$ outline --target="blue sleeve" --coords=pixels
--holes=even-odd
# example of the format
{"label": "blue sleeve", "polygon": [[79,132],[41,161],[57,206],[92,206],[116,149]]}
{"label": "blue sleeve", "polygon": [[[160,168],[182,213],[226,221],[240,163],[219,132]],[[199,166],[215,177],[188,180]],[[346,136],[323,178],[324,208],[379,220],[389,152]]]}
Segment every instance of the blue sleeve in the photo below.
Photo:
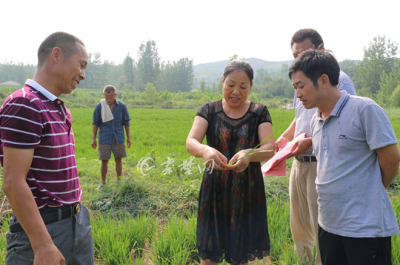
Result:
{"label": "blue sleeve", "polygon": [[371,104],[364,108],[361,114],[361,124],[363,133],[370,148],[370,150],[374,150],[391,144],[395,144],[398,142],[388,116],[384,109],[383,109],[376,104]]}
{"label": "blue sleeve", "polygon": [[346,83],[342,85],[339,90],[346,90],[348,94],[352,95],[356,95],[356,92],[353,84],[351,83]]}
{"label": "blue sleeve", "polygon": [[92,124],[97,126],[97,128],[98,126],[99,128],[102,123],[101,114],[101,106],[99,103],[95,108],[93,115],[93,122]]}
{"label": "blue sleeve", "polygon": [[123,120],[122,124],[125,126],[130,126],[130,116],[127,108],[126,105],[123,105]]}

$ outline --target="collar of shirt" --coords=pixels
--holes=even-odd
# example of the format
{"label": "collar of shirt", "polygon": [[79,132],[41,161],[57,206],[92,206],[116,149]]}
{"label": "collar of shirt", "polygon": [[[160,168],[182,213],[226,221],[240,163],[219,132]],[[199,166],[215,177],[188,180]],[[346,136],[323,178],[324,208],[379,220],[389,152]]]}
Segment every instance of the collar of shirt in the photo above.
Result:
{"label": "collar of shirt", "polygon": [[[341,112],[343,108],[347,102],[349,97],[350,97],[350,94],[347,93],[347,91],[343,90],[341,96],[335,106],[331,114],[326,118],[326,122],[331,116],[339,117]],[[321,120],[322,120],[322,114],[317,108],[318,114],[318,119]]]}
{"label": "collar of shirt", "polygon": [[41,93],[47,98],[51,101],[55,101],[58,98],[35,81],[31,79],[27,79],[25,83],[25,85],[31,86],[31,87],[35,89]]}

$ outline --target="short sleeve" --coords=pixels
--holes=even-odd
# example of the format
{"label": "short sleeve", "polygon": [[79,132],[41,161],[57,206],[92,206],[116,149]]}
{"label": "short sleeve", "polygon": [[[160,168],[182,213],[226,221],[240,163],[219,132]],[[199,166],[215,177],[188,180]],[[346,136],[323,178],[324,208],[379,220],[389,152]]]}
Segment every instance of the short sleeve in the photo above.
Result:
{"label": "short sleeve", "polygon": [[340,73],[338,83],[338,88],[341,92],[343,90],[347,91],[348,94],[352,95],[356,95],[356,91],[355,90],[354,85],[350,77],[342,71],[340,71]]}
{"label": "short sleeve", "polygon": [[96,105],[93,115],[93,123],[91,124],[98,126],[96,127],[100,127],[101,123],[102,123],[101,116],[101,105],[99,104],[97,105]]}
{"label": "short sleeve", "polygon": [[370,150],[374,150],[389,145],[397,143],[397,139],[387,113],[382,108],[375,104],[367,105],[361,113],[361,120],[363,133],[369,146]]}
{"label": "short sleeve", "polygon": [[210,108],[209,103],[205,103],[202,107],[200,107],[196,114],[196,116],[199,116],[203,118],[208,121],[208,117],[209,109]]}
{"label": "short sleeve", "polygon": [[126,105],[123,105],[123,115],[124,113],[123,120],[123,125],[126,126],[130,126],[130,116],[127,108]]}
{"label": "short sleeve", "polygon": [[259,125],[263,123],[268,122],[272,124],[272,120],[269,112],[266,106],[263,106],[260,114],[260,117],[258,125]]}
{"label": "short sleeve", "polygon": [[38,147],[41,141],[43,130],[43,125],[41,112],[34,102],[30,102],[27,98],[17,97],[4,104],[0,111],[0,132],[1,146],[23,149],[29,149]]}

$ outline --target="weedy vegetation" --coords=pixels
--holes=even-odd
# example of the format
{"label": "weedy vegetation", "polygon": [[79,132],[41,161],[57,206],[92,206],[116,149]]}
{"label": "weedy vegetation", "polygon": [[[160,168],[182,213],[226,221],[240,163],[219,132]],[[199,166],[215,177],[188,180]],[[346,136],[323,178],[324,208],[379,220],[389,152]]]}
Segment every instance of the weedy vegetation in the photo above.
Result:
{"label": "weedy vegetation", "polygon": [[[76,144],[76,157],[81,184],[84,194],[83,203],[90,208],[92,215],[92,226],[96,260],[96,264],[164,264],[199,264],[196,245],[197,202],[204,163],[201,159],[192,157],[186,150],[185,141],[196,113],[195,109],[130,109],[132,147],[127,149],[128,157],[123,162],[123,177],[121,181],[116,181],[113,158],[110,160],[106,186],[98,191],[94,189],[100,182],[100,166],[97,151],[91,148],[93,109],[71,109],[73,120],[73,128]],[[268,207],[268,222],[271,245],[270,256],[262,260],[257,260],[249,264],[307,264],[296,255],[289,225],[288,176],[292,159],[287,160],[287,177],[265,177],[264,181]],[[276,140],[294,118],[294,111],[270,110],[272,117],[274,136]],[[389,188],[394,209],[400,223],[400,175]],[[3,224],[0,228],[0,265],[5,263],[5,255],[7,218],[2,218]],[[393,265],[400,265],[400,235],[395,235],[392,239]],[[391,109],[389,114],[398,139],[400,138],[400,112]],[[0,203],[4,195],[0,188]],[[3,211],[9,206],[5,205]]]}

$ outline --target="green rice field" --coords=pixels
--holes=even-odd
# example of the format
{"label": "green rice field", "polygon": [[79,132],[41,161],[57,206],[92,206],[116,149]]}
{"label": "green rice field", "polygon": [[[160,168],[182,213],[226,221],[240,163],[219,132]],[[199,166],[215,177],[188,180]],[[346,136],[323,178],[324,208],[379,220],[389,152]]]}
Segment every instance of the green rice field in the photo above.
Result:
{"label": "green rice field", "polygon": [[[130,109],[132,147],[127,149],[128,157],[123,162],[123,176],[121,181],[116,181],[113,158],[110,160],[108,182],[100,191],[94,188],[100,184],[100,163],[97,157],[97,151],[91,147],[93,109],[71,109],[73,120],[73,128],[76,144],[76,157],[81,185],[84,193],[83,202],[91,210],[93,234],[96,254],[96,264],[175,264],[199,264],[196,248],[196,225],[197,201],[201,180],[203,164],[202,159],[194,158],[186,151],[185,142],[196,113],[194,109]],[[266,194],[268,202],[268,223],[271,242],[271,255],[263,260],[256,260],[250,264],[307,264],[295,255],[289,224],[288,177],[264,177]],[[294,117],[294,111],[271,110],[275,140],[286,129]],[[400,176],[389,190],[398,220],[400,223]],[[400,235],[392,237],[393,265],[400,265]],[[0,225],[0,265],[5,263],[5,233],[7,225],[5,219],[2,228]],[[400,111],[390,109],[389,114],[398,139],[400,138]],[[287,162],[287,174],[290,170],[291,158]],[[3,194],[0,189],[0,206],[3,201]]]}

